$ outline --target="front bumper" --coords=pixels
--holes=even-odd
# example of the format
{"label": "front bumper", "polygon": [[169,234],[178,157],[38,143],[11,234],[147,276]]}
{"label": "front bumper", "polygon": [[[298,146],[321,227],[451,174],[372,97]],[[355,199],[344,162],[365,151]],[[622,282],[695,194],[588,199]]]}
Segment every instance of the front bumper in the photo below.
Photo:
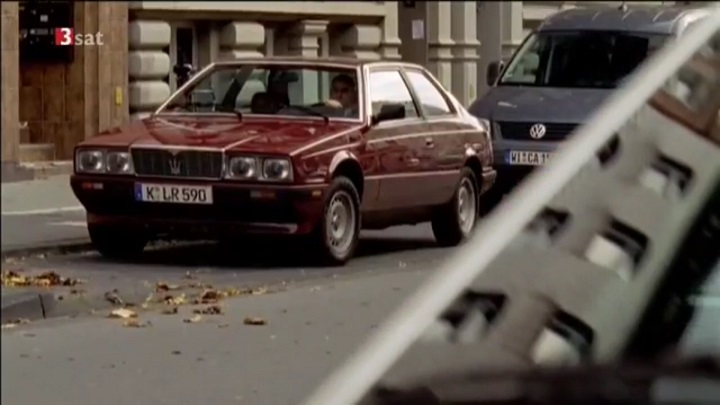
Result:
{"label": "front bumper", "polygon": [[[322,215],[325,184],[301,185],[264,185],[168,179],[144,179],[135,177],[74,174],[71,178],[71,186],[75,195],[88,212],[88,224],[100,224],[141,230],[153,234],[168,234],[190,238],[196,236],[253,233],[302,234],[310,232]],[[147,182],[155,184],[173,184],[213,186],[213,203],[208,205],[139,202],[135,198],[135,182]]]}

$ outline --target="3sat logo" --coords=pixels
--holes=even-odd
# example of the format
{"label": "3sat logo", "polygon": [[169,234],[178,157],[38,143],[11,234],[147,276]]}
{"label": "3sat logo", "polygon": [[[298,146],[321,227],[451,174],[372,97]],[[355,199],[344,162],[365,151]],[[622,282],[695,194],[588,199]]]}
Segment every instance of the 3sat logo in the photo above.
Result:
{"label": "3sat logo", "polygon": [[87,33],[89,34],[76,33],[73,28],[62,27],[60,28],[55,28],[55,45],[60,46],[93,46],[104,45],[103,40],[103,34],[99,32],[94,34]]}

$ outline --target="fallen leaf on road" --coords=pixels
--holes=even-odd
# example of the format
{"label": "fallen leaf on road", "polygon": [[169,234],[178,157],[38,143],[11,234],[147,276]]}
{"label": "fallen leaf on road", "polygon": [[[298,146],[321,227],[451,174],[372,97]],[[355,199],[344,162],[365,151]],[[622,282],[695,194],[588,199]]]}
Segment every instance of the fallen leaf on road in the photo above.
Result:
{"label": "fallen leaf on road", "polygon": [[52,271],[32,276],[21,275],[14,271],[7,271],[2,273],[2,283],[4,286],[13,287],[36,286],[40,287],[63,286],[74,286],[78,284],[83,284],[82,280],[63,277]]}
{"label": "fallen leaf on road", "polygon": [[113,290],[104,293],[104,299],[114,305],[119,306],[123,306],[124,304],[124,300],[119,296],[117,288]]}
{"label": "fallen leaf on road", "polygon": [[195,304],[210,304],[218,302],[223,296],[217,291],[213,289],[206,289],[200,294],[199,298],[195,300]]}
{"label": "fallen leaf on road", "polygon": [[158,292],[165,292],[170,291],[177,290],[181,288],[181,286],[174,284],[170,284],[162,282],[158,282],[155,287],[155,291]]}
{"label": "fallen leaf on road", "polygon": [[71,295],[81,295],[85,294],[86,291],[82,289],[71,289],[70,292]]}
{"label": "fallen leaf on road", "polygon": [[146,327],[150,325],[149,323],[142,323],[140,322],[136,319],[128,319],[123,322],[123,326],[126,327],[139,328]]}
{"label": "fallen leaf on road", "polygon": [[165,303],[166,304],[176,306],[182,305],[187,303],[187,300],[185,294],[181,294],[177,296],[167,295],[164,296],[161,301]]}
{"label": "fallen leaf on road", "polygon": [[141,306],[142,308],[146,308],[151,304],[155,297],[153,293],[150,293],[146,298]]}
{"label": "fallen leaf on road", "polygon": [[205,308],[198,308],[193,310],[193,313],[197,314],[216,315],[220,315],[224,313],[223,309],[220,306],[216,305],[212,305]]}
{"label": "fallen leaf on road", "polygon": [[265,287],[260,287],[252,290],[251,293],[253,295],[262,295],[267,293],[268,291],[269,290]]}
{"label": "fallen leaf on road", "polygon": [[178,312],[178,308],[176,307],[170,307],[172,308],[167,308],[162,310],[161,313],[165,315],[170,315],[177,314]]}
{"label": "fallen leaf on road", "polygon": [[257,317],[246,317],[243,322],[246,325],[265,325],[268,323],[263,318]]}
{"label": "fallen leaf on road", "polygon": [[201,321],[202,318],[201,315],[197,314],[189,318],[184,319],[183,322],[188,323],[196,323],[200,321]]}
{"label": "fallen leaf on road", "polygon": [[247,291],[236,289],[238,288],[230,288],[226,290],[226,295],[229,297],[239,296],[240,295],[245,294],[248,292]]}
{"label": "fallen leaf on road", "polygon": [[129,309],[123,308],[117,308],[119,309],[114,309],[109,315],[110,318],[120,318],[125,319],[134,318],[138,317],[136,312]]}
{"label": "fallen leaf on road", "polygon": [[30,322],[28,319],[24,318],[20,318],[18,319],[12,320],[2,325],[2,329],[8,329],[16,327],[18,325],[22,324],[26,324]]}

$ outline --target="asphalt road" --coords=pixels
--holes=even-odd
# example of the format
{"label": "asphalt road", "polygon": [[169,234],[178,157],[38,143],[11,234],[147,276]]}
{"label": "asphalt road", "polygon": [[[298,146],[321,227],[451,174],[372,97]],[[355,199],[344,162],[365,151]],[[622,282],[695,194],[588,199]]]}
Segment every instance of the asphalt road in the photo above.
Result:
{"label": "asphalt road", "polygon": [[[225,315],[206,315],[198,323],[183,323],[190,316],[185,307],[177,315],[164,315],[152,312],[140,316],[139,323],[151,322],[150,326],[139,328],[122,327],[122,320],[95,317],[48,321],[35,325],[31,324],[2,332],[2,403],[19,405],[68,404],[256,404],[294,405],[300,402],[351,352],[401,300],[420,283],[427,272],[395,268],[378,270],[375,275],[337,279],[326,279],[281,293],[238,298],[225,302]],[[268,324],[256,326],[245,325],[243,319],[250,316],[263,318]]]}
{"label": "asphalt road", "polygon": [[[51,270],[64,277],[86,280],[81,286],[52,288],[65,304],[77,303],[83,311],[79,316],[55,318],[3,330],[2,367],[13,372],[2,374],[2,401],[14,404],[58,404],[159,403],[182,404],[214,403],[293,404],[311,391],[410,291],[453,250],[436,248],[428,225],[364,233],[357,258],[341,268],[317,268],[297,257],[293,246],[234,246],[229,249],[207,244],[149,251],[141,261],[130,263],[110,262],[93,254],[58,256],[7,263],[3,267],[27,276]],[[193,309],[207,306],[180,305],[180,314],[162,315],[162,310],[172,306],[154,301],[167,293],[155,293],[157,282],[180,285],[181,290],[166,292],[176,297],[185,293],[189,301],[210,285],[216,291],[247,287],[266,288],[267,293],[222,300],[225,315],[204,315],[199,323],[184,323]],[[90,314],[88,307],[100,308],[106,292],[114,290],[123,301],[135,304],[141,324],[149,320],[152,325],[141,329],[122,327],[122,320],[108,319],[109,307]],[[266,326],[249,326],[242,323],[245,316],[259,316],[268,321]],[[147,309],[140,305],[152,294],[153,300]]]}
{"label": "asphalt road", "polygon": [[[52,270],[62,277],[84,280],[83,284],[69,287],[56,287],[51,290],[62,299],[62,306],[74,311],[77,307],[84,312],[95,307],[101,307],[105,293],[114,290],[126,302],[142,304],[155,289],[157,283],[178,284],[182,286],[212,286],[216,288],[235,288],[254,287],[287,288],[295,283],[356,274],[362,274],[400,269],[417,270],[433,269],[451,249],[441,249],[436,246],[429,225],[392,228],[381,232],[376,231],[364,233],[356,258],[343,267],[316,267],[290,242],[285,244],[257,241],[248,245],[221,246],[214,244],[196,244],[188,246],[165,248],[147,251],[140,260],[132,262],[113,262],[92,253],[31,258],[21,262],[10,261],[3,265],[4,270],[20,269],[22,275],[35,275]],[[186,288],[188,297],[201,292],[203,288]]]}
{"label": "asphalt road", "polygon": [[50,246],[75,242],[88,239],[85,221],[85,210],[77,210],[73,211],[62,211],[49,213],[35,214],[11,215],[2,214],[1,233],[1,244],[3,253],[10,250],[42,246]]}

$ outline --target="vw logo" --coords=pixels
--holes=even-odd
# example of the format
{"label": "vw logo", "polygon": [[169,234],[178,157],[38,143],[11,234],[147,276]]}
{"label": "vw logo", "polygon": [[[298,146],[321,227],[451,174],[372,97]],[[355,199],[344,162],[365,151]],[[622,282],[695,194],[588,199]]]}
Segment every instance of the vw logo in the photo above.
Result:
{"label": "vw logo", "polygon": [[534,139],[539,139],[543,137],[546,133],[546,127],[542,124],[535,124],[530,128],[529,133],[529,135]]}

